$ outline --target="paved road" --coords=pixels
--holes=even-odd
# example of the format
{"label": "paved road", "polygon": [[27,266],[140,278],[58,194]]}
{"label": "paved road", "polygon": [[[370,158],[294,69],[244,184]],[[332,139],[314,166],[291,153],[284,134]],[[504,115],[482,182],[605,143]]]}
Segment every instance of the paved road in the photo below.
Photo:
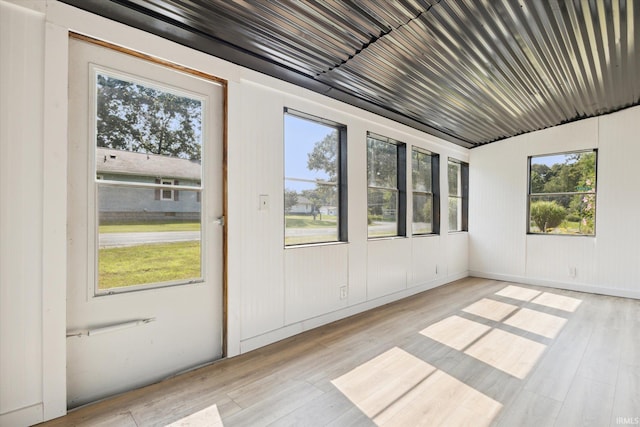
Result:
{"label": "paved road", "polygon": [[[99,235],[99,247],[104,248],[134,246],[144,244],[159,243],[165,243],[191,241],[196,241],[200,240],[200,231],[178,231],[176,232],[142,232],[120,233],[105,233]],[[333,227],[329,228],[287,228],[287,236],[321,236],[335,234],[337,230]],[[376,223],[371,229],[372,232],[393,232],[395,229],[395,224]]]}
{"label": "paved road", "polygon": [[121,233],[105,233],[99,235],[99,247],[102,248],[116,247],[133,246],[152,243],[164,243],[200,240],[200,231],[173,231],[171,232],[143,232]]}
{"label": "paved road", "polygon": [[[286,228],[286,232],[287,236],[323,236],[327,235],[336,234],[336,227],[328,227],[326,228]],[[393,233],[396,229],[396,223],[375,223],[367,228],[375,233]]]}

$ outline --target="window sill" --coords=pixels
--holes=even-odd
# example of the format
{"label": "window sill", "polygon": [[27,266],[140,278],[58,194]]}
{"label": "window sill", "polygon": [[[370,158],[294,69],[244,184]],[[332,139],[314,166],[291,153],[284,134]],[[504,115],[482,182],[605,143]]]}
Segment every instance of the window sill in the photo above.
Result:
{"label": "window sill", "polygon": [[369,237],[368,236],[367,241],[376,241],[393,240],[405,239],[409,238],[406,236],[382,236],[380,237]]}
{"label": "window sill", "polygon": [[577,237],[590,238],[594,238],[596,237],[595,233],[594,235],[580,234],[567,234],[545,233],[533,233],[529,232],[528,231],[527,236],[542,236],[546,237],[550,236],[561,237]]}
{"label": "window sill", "polygon": [[285,245],[284,248],[285,250],[303,248],[308,248],[325,246],[329,246],[344,245],[350,243],[347,241],[338,241],[336,242],[327,242],[309,243],[305,244],[289,245]]}

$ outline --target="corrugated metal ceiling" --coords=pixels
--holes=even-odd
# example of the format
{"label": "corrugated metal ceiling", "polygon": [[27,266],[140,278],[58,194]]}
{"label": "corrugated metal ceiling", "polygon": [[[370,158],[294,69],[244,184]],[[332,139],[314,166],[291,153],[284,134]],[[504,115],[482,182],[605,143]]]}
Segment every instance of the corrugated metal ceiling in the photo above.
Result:
{"label": "corrugated metal ceiling", "polygon": [[411,0],[275,1],[171,0],[63,0],[71,4],[148,31],[372,111],[467,147],[473,147],[519,134],[617,110],[640,103],[640,56],[635,52],[640,39],[640,29],[635,24],[640,14],[640,0]]}

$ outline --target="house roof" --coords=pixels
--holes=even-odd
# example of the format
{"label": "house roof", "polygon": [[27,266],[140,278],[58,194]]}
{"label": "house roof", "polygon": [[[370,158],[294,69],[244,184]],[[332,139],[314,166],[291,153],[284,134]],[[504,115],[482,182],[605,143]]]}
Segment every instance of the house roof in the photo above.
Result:
{"label": "house roof", "polygon": [[216,56],[376,113],[466,147],[473,147],[512,136],[568,122],[611,112],[640,103],[640,51],[640,6],[626,0],[557,1],[487,0],[352,0],[204,1],[182,0],[61,0],[66,2]]}
{"label": "house roof", "polygon": [[187,179],[197,181],[201,179],[202,174],[202,170],[200,161],[195,161],[168,156],[134,152],[97,147],[96,152],[96,167],[97,173],[102,174],[107,173],[129,175]]}

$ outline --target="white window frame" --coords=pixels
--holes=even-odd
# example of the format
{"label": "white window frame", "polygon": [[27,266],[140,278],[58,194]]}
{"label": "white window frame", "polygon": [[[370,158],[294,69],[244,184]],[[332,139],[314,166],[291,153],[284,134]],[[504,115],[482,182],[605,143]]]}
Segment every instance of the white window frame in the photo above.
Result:
{"label": "white window frame", "polygon": [[[201,208],[201,219],[200,258],[201,266],[200,277],[191,279],[182,279],[157,283],[144,283],[115,288],[100,289],[98,276],[99,248],[99,207],[97,203],[99,187],[146,188],[160,190],[160,201],[170,199],[163,199],[163,192],[167,186],[163,181],[171,181],[171,193],[173,201],[174,191],[185,190],[203,193],[205,178],[201,180],[199,185],[175,185],[175,179],[157,178],[156,183],[142,183],[133,181],[111,180],[106,180],[103,175],[97,173],[97,166],[94,160],[90,168],[93,179],[92,193],[91,198],[95,201],[89,204],[89,235],[94,235],[94,240],[89,245],[95,247],[93,257],[93,269],[89,273],[92,279],[93,296],[98,297],[167,287],[179,285],[187,285],[205,282],[207,273],[205,260],[206,248],[206,242],[204,238],[206,225],[204,219],[206,217],[205,206]],[[98,73],[129,81],[159,90],[200,100],[202,104],[202,118],[207,117],[207,100],[197,93],[192,93],[187,90],[175,88],[170,84],[165,85],[159,82],[142,78],[120,71],[113,70],[107,67],[90,64],[90,79],[92,86],[89,92],[90,117],[92,117],[90,128],[92,144],[90,150],[91,158],[96,159],[97,123],[97,112],[96,85]],[[206,158],[206,143],[208,130],[205,125],[201,135],[202,140],[201,155],[202,160]],[[206,172],[203,160],[202,173],[204,178]]]}
{"label": "white window frame", "polygon": [[377,190],[390,191],[396,194],[396,233],[392,235],[371,236],[369,225],[367,234],[368,240],[403,237],[407,237],[406,224],[406,211],[407,207],[406,196],[406,144],[396,140],[370,132],[367,132],[367,153],[369,152],[369,144],[371,140],[395,146],[396,148],[396,183],[395,187],[387,187],[376,185],[372,185],[369,181],[369,174],[370,160],[367,154],[367,214],[369,207],[369,197],[368,199],[369,190]]}

